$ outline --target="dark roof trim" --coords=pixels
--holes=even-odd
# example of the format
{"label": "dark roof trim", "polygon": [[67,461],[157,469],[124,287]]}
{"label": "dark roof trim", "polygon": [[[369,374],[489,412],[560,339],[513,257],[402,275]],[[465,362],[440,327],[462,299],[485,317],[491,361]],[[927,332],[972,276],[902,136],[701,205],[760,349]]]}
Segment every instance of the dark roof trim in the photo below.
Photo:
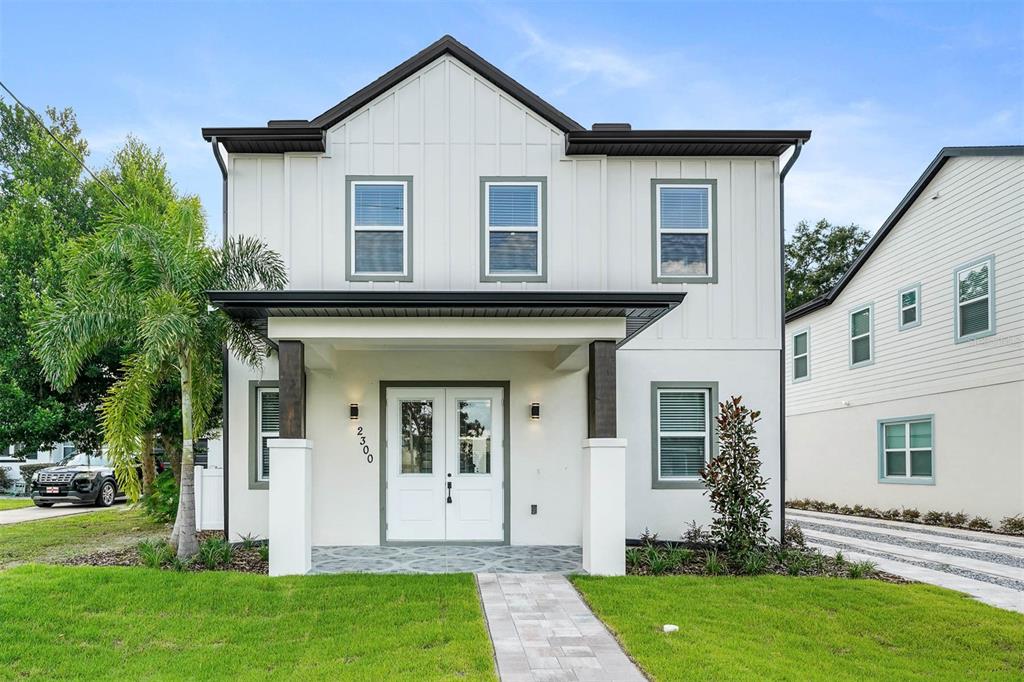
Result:
{"label": "dark roof trim", "polygon": [[868,243],[853,264],[830,291],[787,312],[785,319],[788,323],[831,304],[838,296],[911,206],[919,197],[945,164],[948,159],[958,157],[981,157],[1024,156],[1024,146],[1020,145],[1003,146],[944,147],[936,156]]}
{"label": "dark roof trim", "polygon": [[205,140],[211,141],[215,138],[231,153],[278,153],[298,151],[325,152],[324,132],[318,129],[300,126],[271,126],[266,128],[253,127],[227,128],[202,128],[202,134]]}
{"label": "dark roof trim", "polygon": [[726,156],[777,156],[796,143],[809,141],[812,131],[801,130],[620,130],[597,129],[568,132],[566,136],[566,155],[653,156],[721,155]]}

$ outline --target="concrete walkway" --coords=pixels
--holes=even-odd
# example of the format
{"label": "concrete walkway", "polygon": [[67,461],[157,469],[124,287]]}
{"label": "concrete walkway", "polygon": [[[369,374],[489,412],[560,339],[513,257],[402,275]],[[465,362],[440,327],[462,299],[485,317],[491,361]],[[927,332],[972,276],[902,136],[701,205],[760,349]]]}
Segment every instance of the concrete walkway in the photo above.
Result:
{"label": "concrete walkway", "polygon": [[491,638],[495,648],[499,677],[503,682],[566,681],[585,680],[622,682],[643,681],[645,677],[621,649],[615,639],[591,611],[565,577],[558,574],[510,574],[478,573],[477,579]]}
{"label": "concrete walkway", "polygon": [[[87,505],[64,505],[47,508],[41,508],[33,506],[10,510],[0,511],[0,525],[2,525],[74,515],[98,511],[104,508]],[[121,503],[114,503],[116,507]]]}
{"label": "concrete walkway", "polygon": [[872,561],[879,569],[910,579],[964,592],[981,601],[998,607],[1024,613],[1024,538],[988,533],[842,515],[787,509],[786,518],[799,524],[809,545],[831,554],[841,551],[846,559],[853,561]]}

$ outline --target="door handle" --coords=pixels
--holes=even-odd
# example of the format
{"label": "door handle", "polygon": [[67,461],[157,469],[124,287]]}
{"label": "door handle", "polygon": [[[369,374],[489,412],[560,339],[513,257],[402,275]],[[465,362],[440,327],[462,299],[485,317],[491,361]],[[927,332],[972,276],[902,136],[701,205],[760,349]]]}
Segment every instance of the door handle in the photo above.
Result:
{"label": "door handle", "polygon": [[448,492],[446,501],[447,505],[452,503],[452,499],[451,494],[452,485],[451,481],[447,481],[447,490]]}

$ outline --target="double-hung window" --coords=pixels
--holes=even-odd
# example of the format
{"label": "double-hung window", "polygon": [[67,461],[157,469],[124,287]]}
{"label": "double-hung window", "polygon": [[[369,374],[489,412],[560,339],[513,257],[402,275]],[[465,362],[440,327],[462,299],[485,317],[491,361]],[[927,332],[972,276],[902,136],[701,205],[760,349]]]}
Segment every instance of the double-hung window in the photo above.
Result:
{"label": "double-hung window", "polygon": [[662,180],[654,179],[652,183],[652,207],[654,266],[653,278],[655,282],[717,282],[715,249],[716,211],[716,180]]}
{"label": "double-hung window", "polygon": [[700,474],[708,459],[716,449],[714,422],[714,410],[717,403],[717,385],[712,383],[656,383],[652,385],[653,439],[652,484],[654,488],[701,487]]}
{"label": "double-hung window", "polygon": [[258,439],[258,449],[256,455],[255,478],[256,482],[268,482],[270,474],[270,459],[269,440],[279,438],[279,397],[278,388],[256,388],[256,435]]}
{"label": "double-hung window", "polygon": [[906,483],[934,483],[934,453],[933,420],[931,416],[880,420],[878,425],[879,451],[879,480],[883,482]]}
{"label": "double-hung window", "polygon": [[793,383],[806,380],[810,377],[809,354],[809,329],[804,329],[793,334],[791,343],[793,368],[792,373]]}
{"label": "double-hung window", "polygon": [[493,177],[481,179],[481,213],[482,219],[481,250],[481,280],[486,281],[545,281],[545,240],[544,229],[546,210],[546,178],[507,178]]}
{"label": "double-hung window", "polygon": [[994,257],[989,256],[964,265],[956,269],[954,277],[954,287],[956,298],[954,329],[956,343],[995,334]]}
{"label": "double-hung window", "polygon": [[849,361],[850,367],[854,368],[871,364],[873,360],[873,304],[850,311],[849,324],[850,342]]}
{"label": "double-hung window", "polygon": [[348,240],[349,256],[347,266],[349,280],[357,281],[382,280],[393,281],[411,281],[410,255],[412,212],[412,177],[351,176],[347,179],[348,189]]}
{"label": "double-hung window", "polygon": [[899,327],[901,331],[919,326],[921,323],[921,287],[919,283],[900,290],[898,293]]}

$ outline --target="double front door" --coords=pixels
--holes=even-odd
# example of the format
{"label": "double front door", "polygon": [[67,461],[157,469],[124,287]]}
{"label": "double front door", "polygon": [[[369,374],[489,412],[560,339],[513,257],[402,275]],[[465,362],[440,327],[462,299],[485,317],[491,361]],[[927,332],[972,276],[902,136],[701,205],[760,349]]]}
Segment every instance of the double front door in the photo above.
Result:
{"label": "double front door", "polygon": [[388,388],[386,394],[386,470],[386,538],[390,541],[500,541],[504,539],[505,463],[502,389],[489,387]]}

